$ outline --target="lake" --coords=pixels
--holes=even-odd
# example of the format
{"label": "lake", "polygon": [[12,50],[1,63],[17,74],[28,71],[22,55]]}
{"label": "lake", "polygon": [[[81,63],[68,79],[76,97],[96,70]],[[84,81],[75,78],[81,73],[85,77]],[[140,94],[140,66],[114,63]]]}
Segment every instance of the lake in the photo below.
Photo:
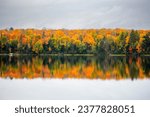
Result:
{"label": "lake", "polygon": [[150,83],[150,57],[131,57],[119,56],[115,57],[111,56],[101,56],[103,57],[87,56],[41,56],[7,56],[1,55],[0,58],[0,99],[84,99],[82,100],[88,99],[99,100],[104,99],[108,100],[113,99],[111,100],[122,99],[150,99],[150,89],[149,91]]}

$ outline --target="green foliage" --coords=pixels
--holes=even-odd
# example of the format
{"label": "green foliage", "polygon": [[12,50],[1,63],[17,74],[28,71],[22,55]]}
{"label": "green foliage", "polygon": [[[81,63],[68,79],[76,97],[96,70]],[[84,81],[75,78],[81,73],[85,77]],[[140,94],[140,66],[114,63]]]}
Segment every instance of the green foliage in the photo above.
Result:
{"label": "green foliage", "polygon": [[118,49],[118,53],[124,53],[122,54],[126,53],[126,39],[128,35],[128,33],[127,32],[123,32],[119,35],[118,39],[119,37],[118,47],[117,51]]}
{"label": "green foliage", "polygon": [[141,46],[142,48],[142,52],[145,53],[149,54],[150,52],[150,32],[148,33],[144,36],[144,39]]}
{"label": "green foliage", "polygon": [[137,53],[136,47],[138,44],[140,37],[139,33],[137,32],[139,31],[136,31],[132,30],[130,34],[130,37],[129,42],[131,49],[132,47],[132,52],[135,53]]}
{"label": "green foliage", "polygon": [[39,41],[35,43],[33,47],[33,51],[38,54],[39,52],[40,54],[43,50],[43,46],[41,42]]}
{"label": "green foliage", "polygon": [[0,40],[0,45],[2,45],[2,48],[7,42],[7,37],[6,36],[2,36]]}
{"label": "green foliage", "polygon": [[96,44],[96,48],[97,54],[104,53],[109,53],[110,51],[110,44],[108,40],[107,40],[105,36],[103,39],[99,40],[97,40]]}

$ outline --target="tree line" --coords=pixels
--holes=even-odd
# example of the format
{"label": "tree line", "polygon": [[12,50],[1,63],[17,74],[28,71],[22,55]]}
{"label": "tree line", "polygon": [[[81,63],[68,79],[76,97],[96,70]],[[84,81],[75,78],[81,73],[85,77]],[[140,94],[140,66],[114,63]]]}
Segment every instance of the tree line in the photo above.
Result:
{"label": "tree line", "polygon": [[137,55],[142,54],[150,54],[150,30],[138,30],[116,29],[89,29],[75,30],[57,29],[59,30],[44,29],[40,30],[36,29],[16,29],[10,28],[9,30],[5,29],[6,30],[0,30],[0,53],[18,53],[23,54],[21,53],[32,54],[93,54],[97,55],[106,54],[128,54],[126,55],[133,54]]}

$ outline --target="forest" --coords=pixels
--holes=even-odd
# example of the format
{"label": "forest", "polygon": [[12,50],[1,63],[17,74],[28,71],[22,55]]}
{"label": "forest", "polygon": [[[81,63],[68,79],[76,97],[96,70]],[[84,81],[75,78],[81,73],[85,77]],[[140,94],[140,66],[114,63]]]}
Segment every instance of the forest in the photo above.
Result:
{"label": "forest", "polygon": [[74,29],[70,30],[66,29],[41,29],[15,29],[11,27],[10,29],[1,29],[0,32],[0,54],[18,53],[19,54],[92,54],[96,55],[109,54],[122,54],[131,55],[150,54],[150,30],[134,30],[115,28],[117,29],[104,29],[106,28],[98,29]]}

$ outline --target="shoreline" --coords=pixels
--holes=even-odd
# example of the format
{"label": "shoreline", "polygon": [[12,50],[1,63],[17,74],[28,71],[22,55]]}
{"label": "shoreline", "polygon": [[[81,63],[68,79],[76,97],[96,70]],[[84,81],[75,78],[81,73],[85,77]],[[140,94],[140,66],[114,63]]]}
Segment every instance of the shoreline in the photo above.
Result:
{"label": "shoreline", "polygon": [[5,54],[0,54],[0,56],[96,56],[93,54],[26,54],[12,53],[7,53]]}
{"label": "shoreline", "polygon": [[[2,53],[4,54],[0,54],[0,56],[100,56],[102,55],[88,54],[36,54],[30,53],[32,54],[27,54],[13,53]],[[110,54],[107,56],[114,57],[121,57],[134,56],[134,55],[119,54],[118,54]],[[140,55],[137,56],[146,56],[150,57],[150,54],[144,54]]]}

